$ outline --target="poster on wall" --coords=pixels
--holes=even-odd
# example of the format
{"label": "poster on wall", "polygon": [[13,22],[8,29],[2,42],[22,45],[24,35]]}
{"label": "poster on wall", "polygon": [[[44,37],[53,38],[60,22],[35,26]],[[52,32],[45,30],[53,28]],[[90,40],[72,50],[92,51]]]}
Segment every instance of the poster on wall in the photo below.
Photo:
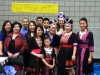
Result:
{"label": "poster on wall", "polygon": [[51,4],[37,3],[22,3],[12,2],[12,12],[19,13],[40,13],[45,14],[43,13],[48,14],[58,14],[58,4]]}

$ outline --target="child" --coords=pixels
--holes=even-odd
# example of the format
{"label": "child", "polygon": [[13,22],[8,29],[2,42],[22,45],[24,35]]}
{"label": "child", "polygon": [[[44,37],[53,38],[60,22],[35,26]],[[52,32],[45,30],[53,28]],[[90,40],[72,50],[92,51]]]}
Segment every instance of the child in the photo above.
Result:
{"label": "child", "polygon": [[42,58],[43,64],[44,62],[43,69],[43,75],[54,75],[54,71],[55,61],[55,57],[56,57],[54,49],[50,46],[50,38],[49,37],[45,37],[44,40],[44,48],[40,51],[42,52],[40,53],[44,55],[44,58]]}

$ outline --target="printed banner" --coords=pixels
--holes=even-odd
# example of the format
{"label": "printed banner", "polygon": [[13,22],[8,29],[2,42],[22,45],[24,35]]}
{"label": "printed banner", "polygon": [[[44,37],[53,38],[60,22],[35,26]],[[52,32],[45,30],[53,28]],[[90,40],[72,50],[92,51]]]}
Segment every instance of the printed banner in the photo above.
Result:
{"label": "printed banner", "polygon": [[43,13],[54,14],[58,14],[58,4],[49,4],[35,3],[20,3],[12,2],[12,12],[20,12],[33,13]]}

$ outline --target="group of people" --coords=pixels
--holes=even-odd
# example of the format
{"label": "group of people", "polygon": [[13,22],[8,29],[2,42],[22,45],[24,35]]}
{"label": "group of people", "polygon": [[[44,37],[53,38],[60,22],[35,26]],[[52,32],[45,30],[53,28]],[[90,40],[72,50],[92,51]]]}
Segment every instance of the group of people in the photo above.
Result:
{"label": "group of people", "polygon": [[93,33],[89,30],[88,29],[88,22],[86,18],[84,18],[84,17],[79,20],[79,24],[80,30],[77,34],[72,31],[73,29],[73,20],[67,17],[61,12],[60,12],[57,17],[58,18],[51,21],[47,18],[37,17],[36,22],[34,21],[29,21],[29,19],[25,18],[22,20],[22,24],[18,22],[17,21],[12,23],[8,20],[5,21],[0,32],[0,55],[3,56],[7,56],[10,58],[16,59],[19,55],[23,55],[24,59],[24,65],[15,64],[11,64],[15,69],[18,72],[22,72],[24,66],[24,70],[26,73],[26,75],[40,75],[40,73],[43,75],[55,75],[55,66],[57,66],[57,75],[64,75],[68,74],[69,75],[73,75],[73,73],[72,69],[74,69],[76,75],[84,75],[82,74],[89,75],[92,71],[93,73],[93,56],[92,52],[94,52],[94,44]]}

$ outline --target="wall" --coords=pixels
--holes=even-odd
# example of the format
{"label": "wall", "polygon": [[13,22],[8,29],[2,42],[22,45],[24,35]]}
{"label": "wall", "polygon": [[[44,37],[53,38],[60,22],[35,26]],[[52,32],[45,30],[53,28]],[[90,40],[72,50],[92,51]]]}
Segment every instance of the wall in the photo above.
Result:
{"label": "wall", "polygon": [[77,32],[77,28],[75,28],[79,26],[78,22],[80,18],[85,16],[88,19],[90,30],[92,30],[95,36],[94,35],[95,43],[95,51],[94,56],[97,57],[99,56],[100,52],[99,48],[100,46],[100,45],[98,41],[100,37],[100,35],[98,35],[98,33],[100,29],[100,28],[98,30],[98,27],[100,27],[100,4],[100,0],[0,0],[0,29],[2,25],[2,23],[6,20],[11,20],[13,23],[13,21],[17,21],[22,22],[20,21],[24,18],[29,18],[29,20],[35,20],[37,16],[48,17],[51,19],[51,20],[55,18],[56,20],[57,16],[58,15],[50,14],[37,14],[21,13],[12,13],[11,10],[11,2],[29,2],[33,3],[31,2],[36,3],[58,3],[59,5],[59,12],[64,12],[65,15],[68,16],[74,20],[74,31]]}
{"label": "wall", "polygon": [[57,15],[50,14],[52,15],[46,14],[37,14],[21,13],[12,13],[11,10],[11,2],[26,2],[41,3],[58,3],[59,5],[59,11],[65,12],[63,13],[67,15],[65,16],[68,16],[74,20],[74,26],[76,27],[78,26],[78,22],[80,18],[85,16],[88,20],[89,22],[89,26],[92,27],[100,27],[100,22],[99,24],[100,18],[100,0],[0,0],[0,22],[2,25],[3,21],[4,21],[8,19],[12,21],[16,21],[16,20],[21,22],[22,19],[25,18],[25,17],[30,19],[31,20],[35,20],[37,16],[49,17],[51,20],[57,17]]}

